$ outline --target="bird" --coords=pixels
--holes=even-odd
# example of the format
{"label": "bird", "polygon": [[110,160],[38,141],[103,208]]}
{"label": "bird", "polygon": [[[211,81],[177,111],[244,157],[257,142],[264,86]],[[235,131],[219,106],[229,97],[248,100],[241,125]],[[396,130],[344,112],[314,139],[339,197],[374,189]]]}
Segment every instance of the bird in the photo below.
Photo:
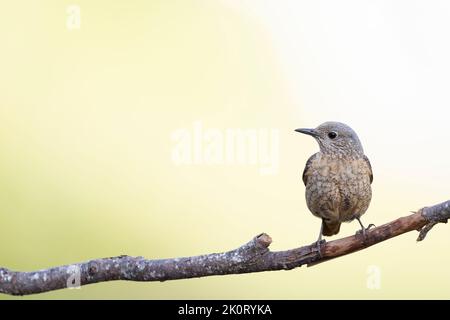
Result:
{"label": "bird", "polygon": [[366,232],[373,224],[365,228],[360,217],[366,212],[370,204],[372,197],[371,185],[373,181],[373,175],[371,163],[364,153],[363,147],[355,131],[349,126],[340,122],[328,121],[313,129],[299,128],[294,131],[311,136],[319,143],[320,151],[312,155],[307,161],[302,175],[302,179],[305,186],[305,195],[308,208],[312,214],[322,220],[317,244],[319,253],[321,255],[320,247],[323,242],[322,236],[331,236],[339,234],[341,223],[357,220],[361,228],[357,233],[361,233],[366,239]]}

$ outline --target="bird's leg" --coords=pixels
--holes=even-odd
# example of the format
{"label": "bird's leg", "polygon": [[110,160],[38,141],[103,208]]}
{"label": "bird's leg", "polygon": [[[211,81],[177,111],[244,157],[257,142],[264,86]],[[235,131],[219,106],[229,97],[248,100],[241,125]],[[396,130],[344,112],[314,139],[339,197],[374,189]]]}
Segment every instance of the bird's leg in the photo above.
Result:
{"label": "bird's leg", "polygon": [[359,223],[361,227],[361,230],[359,230],[358,229],[357,234],[359,234],[361,233],[365,239],[367,237],[367,233],[366,233],[371,227],[375,227],[375,225],[373,224],[369,224],[369,225],[366,229],[364,226],[361,221],[360,217],[356,217],[356,218]]}
{"label": "bird's leg", "polygon": [[324,224],[322,219],[319,235],[318,240],[316,242],[317,248],[320,258],[322,258],[321,247],[322,242],[326,242],[326,241],[322,239],[322,235]]}

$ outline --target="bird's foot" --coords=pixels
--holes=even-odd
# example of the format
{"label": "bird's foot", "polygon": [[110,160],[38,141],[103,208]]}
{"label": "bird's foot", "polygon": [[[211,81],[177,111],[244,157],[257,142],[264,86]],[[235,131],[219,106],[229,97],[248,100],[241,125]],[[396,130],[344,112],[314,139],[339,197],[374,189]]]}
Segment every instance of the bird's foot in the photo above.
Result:
{"label": "bird's foot", "polygon": [[326,243],[326,240],[324,239],[320,239],[315,242],[317,251],[319,255],[320,258],[324,257],[322,255],[321,246]]}
{"label": "bird's foot", "polygon": [[361,229],[357,231],[355,235],[358,236],[362,234],[363,238],[366,239],[367,237],[367,232],[371,229],[369,228],[376,227],[374,224],[369,224],[367,228],[363,227]]}

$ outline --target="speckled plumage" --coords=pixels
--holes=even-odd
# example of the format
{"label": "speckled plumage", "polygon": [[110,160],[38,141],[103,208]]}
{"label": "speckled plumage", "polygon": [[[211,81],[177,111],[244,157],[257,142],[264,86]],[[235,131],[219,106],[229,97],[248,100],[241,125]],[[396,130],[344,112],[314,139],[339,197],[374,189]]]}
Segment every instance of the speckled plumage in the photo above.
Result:
{"label": "speckled plumage", "polygon": [[[297,131],[311,135],[318,141],[321,151],[308,158],[303,174],[303,181],[306,187],[306,199],[308,208],[315,216],[322,218],[323,224],[322,234],[328,236],[338,234],[341,222],[347,222],[362,216],[368,208],[372,197],[371,184],[373,178],[371,165],[363,150],[362,146],[356,134],[351,128],[344,124],[336,122],[327,122],[314,129],[298,129]],[[336,138],[330,138],[329,135],[334,136],[335,132]]]}

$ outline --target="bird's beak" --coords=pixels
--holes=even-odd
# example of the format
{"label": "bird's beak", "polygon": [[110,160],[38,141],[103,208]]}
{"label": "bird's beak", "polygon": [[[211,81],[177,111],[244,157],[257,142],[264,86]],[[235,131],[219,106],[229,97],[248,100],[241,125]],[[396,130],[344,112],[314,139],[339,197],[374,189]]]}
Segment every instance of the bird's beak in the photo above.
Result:
{"label": "bird's beak", "polygon": [[317,137],[319,135],[317,131],[315,129],[299,128],[294,131],[309,135],[315,137]]}

